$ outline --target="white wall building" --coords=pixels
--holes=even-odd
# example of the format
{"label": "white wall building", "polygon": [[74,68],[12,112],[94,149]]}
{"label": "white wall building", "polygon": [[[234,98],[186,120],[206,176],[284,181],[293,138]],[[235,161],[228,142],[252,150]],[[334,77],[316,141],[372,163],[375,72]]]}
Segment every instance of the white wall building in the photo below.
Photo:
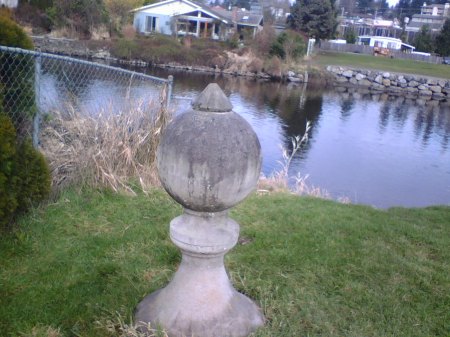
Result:
{"label": "white wall building", "polygon": [[18,0],[0,0],[0,7],[17,8],[18,4]]}

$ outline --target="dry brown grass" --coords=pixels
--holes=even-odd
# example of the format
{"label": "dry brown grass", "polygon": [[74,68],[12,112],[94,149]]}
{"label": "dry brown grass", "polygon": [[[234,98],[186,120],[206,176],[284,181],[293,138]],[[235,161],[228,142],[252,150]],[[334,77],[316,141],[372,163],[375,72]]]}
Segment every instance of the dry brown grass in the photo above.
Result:
{"label": "dry brown grass", "polygon": [[[101,329],[105,330],[111,335],[119,337],[168,337],[167,333],[162,330],[153,328],[150,323],[128,324],[124,321],[127,321],[118,313],[115,314],[116,318],[114,320],[108,319],[100,321],[96,321],[97,326]],[[131,321],[133,319],[128,319]]]}
{"label": "dry brown grass", "polygon": [[42,133],[42,149],[48,159],[52,173],[52,182],[53,190],[57,193],[63,188],[70,185],[110,188],[115,191],[126,191],[134,194],[133,186],[139,185],[142,190],[146,191],[150,186],[159,185],[155,165],[155,154],[162,130],[168,122],[169,114],[164,105],[165,89],[158,101],[150,103],[131,104],[129,108],[114,114],[111,108],[106,108],[97,116],[92,116],[81,112],[70,106],[64,113],[56,111],[45,126]]}
{"label": "dry brown grass", "polygon": [[136,30],[132,24],[127,24],[122,27],[122,34],[125,39],[130,39],[130,40],[135,38],[137,34],[136,31]]}
{"label": "dry brown grass", "polygon": [[26,337],[62,337],[63,335],[60,331],[60,329],[56,329],[50,326],[35,326],[37,327],[33,327],[31,331],[26,333],[21,333],[21,336]]}
{"label": "dry brown grass", "polygon": [[[294,177],[289,177],[287,170],[284,168],[269,176],[261,175],[257,187],[257,193],[262,194],[274,192],[289,193],[304,196],[309,196],[326,199],[332,198],[328,191],[322,188],[312,185],[307,181],[309,177],[308,175],[302,176],[299,174]],[[343,199],[339,202],[346,203],[351,203],[348,198]]]}
{"label": "dry brown grass", "polygon": [[228,62],[225,66],[227,71],[232,72],[239,72],[243,73],[248,72],[255,72],[262,71],[263,65],[263,61],[259,58],[250,50],[241,55],[233,52],[226,52]]}
{"label": "dry brown grass", "polygon": [[306,125],[306,129],[304,134],[302,137],[298,136],[291,139],[292,143],[292,151],[289,153],[287,149],[283,148],[282,150],[283,162],[280,162],[282,169],[269,176],[261,175],[260,180],[259,178],[257,189],[258,193],[283,192],[290,192],[294,194],[310,196],[327,199],[331,198],[329,192],[319,187],[307,183],[308,175],[301,176],[300,173],[293,177],[289,177],[289,170],[292,160],[297,152],[301,149],[302,146],[308,142],[309,138],[309,132],[311,128],[311,124],[309,120]]}

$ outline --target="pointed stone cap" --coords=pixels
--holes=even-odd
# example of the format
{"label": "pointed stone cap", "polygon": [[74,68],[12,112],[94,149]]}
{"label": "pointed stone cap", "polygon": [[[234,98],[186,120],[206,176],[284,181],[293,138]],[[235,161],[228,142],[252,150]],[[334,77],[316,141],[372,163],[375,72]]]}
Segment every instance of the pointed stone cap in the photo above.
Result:
{"label": "pointed stone cap", "polygon": [[193,109],[201,111],[222,112],[228,112],[232,110],[233,106],[228,98],[221,89],[217,83],[210,83],[197,97],[192,104]]}

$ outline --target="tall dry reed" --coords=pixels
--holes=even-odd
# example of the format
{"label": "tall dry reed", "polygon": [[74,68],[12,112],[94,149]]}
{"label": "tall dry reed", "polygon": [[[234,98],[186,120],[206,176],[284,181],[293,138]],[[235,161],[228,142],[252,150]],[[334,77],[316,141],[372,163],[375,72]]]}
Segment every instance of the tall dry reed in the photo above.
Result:
{"label": "tall dry reed", "polygon": [[53,183],[53,190],[57,193],[63,188],[71,185],[97,187],[108,187],[115,191],[124,190],[134,194],[133,186],[139,185],[142,190],[146,191],[150,186],[159,184],[155,167],[155,155],[162,130],[169,121],[169,113],[165,106],[165,89],[158,100],[149,103],[139,102],[130,102],[129,107],[117,112],[110,107],[106,107],[96,116],[81,112],[72,105],[63,112],[55,111],[43,129],[41,146],[49,162],[52,171]]}
{"label": "tall dry reed", "polygon": [[308,175],[302,175],[299,173],[292,178],[289,174],[289,170],[293,159],[296,154],[309,140],[309,134],[311,127],[311,122],[307,121],[305,133],[301,136],[296,136],[291,138],[292,146],[292,150],[290,153],[286,148],[282,148],[282,155],[284,161],[280,162],[281,169],[269,176],[261,175],[258,184],[258,193],[279,192],[291,192],[298,195],[305,195],[328,199],[331,195],[325,190],[307,183]]}

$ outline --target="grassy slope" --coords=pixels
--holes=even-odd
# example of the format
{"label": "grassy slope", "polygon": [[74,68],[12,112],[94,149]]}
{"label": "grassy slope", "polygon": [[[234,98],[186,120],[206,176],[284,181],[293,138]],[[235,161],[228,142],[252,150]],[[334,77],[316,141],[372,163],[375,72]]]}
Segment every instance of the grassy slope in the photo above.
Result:
{"label": "grassy slope", "polygon": [[[237,247],[227,255],[226,263],[236,288],[254,298],[262,307],[268,320],[265,328],[254,335],[263,336],[449,336],[450,329],[450,207],[434,207],[423,209],[394,209],[383,211],[362,206],[338,204],[334,202],[279,194],[265,196],[253,196],[232,211],[232,217],[241,224],[241,236],[251,242]],[[0,336],[32,335],[31,330],[44,332],[50,326],[61,331],[62,336],[114,336],[105,328],[121,316],[128,321],[134,308],[144,295],[166,285],[179,263],[179,252],[168,239],[168,222],[182,210],[161,191],[154,191],[148,196],[129,197],[102,192],[67,193],[57,202],[35,212],[21,221],[22,231],[0,238]]]}
{"label": "grassy slope", "polygon": [[448,79],[450,78],[450,66],[439,64],[432,64],[423,62],[399,59],[392,59],[384,57],[375,57],[370,55],[366,55],[346,53],[321,53],[315,57],[313,62],[318,65],[324,67],[328,65],[338,65],[364,69],[373,69],[401,73],[423,75]]}

